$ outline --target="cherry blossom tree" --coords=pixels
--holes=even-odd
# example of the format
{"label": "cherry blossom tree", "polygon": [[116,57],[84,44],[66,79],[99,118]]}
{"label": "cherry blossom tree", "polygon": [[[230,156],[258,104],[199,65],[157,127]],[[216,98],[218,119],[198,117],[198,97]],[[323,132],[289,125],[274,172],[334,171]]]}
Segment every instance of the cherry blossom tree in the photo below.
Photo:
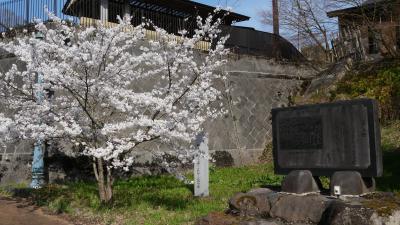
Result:
{"label": "cherry blossom tree", "polygon": [[[98,26],[85,28],[70,25],[56,17],[50,15],[52,22],[47,24],[37,23],[36,30],[44,38],[37,38],[37,33],[18,38],[8,43],[0,43],[0,47],[15,55],[26,64],[26,69],[19,68],[15,65],[7,72],[0,75],[0,103],[14,113],[0,114],[0,132],[10,134],[12,128],[15,137],[26,140],[65,141],[73,144],[76,152],[90,157],[98,184],[100,200],[105,203],[112,200],[113,171],[118,168],[129,169],[134,160],[132,153],[140,149],[143,144],[154,141],[176,145],[178,150],[180,143],[190,143],[202,129],[202,124],[207,120],[214,119],[224,114],[225,110],[221,101],[224,91],[216,88],[215,83],[225,79],[222,67],[226,61],[228,50],[224,48],[224,43],[228,37],[221,37],[219,27],[221,20],[212,15],[204,19],[198,17],[197,22],[198,28],[193,36],[188,37],[186,31],[181,31],[179,37],[153,26],[157,35],[156,40],[146,39],[146,27],[152,26],[148,23],[133,28],[130,24],[130,18],[119,19],[121,23],[110,28],[99,23]],[[201,41],[210,41],[213,47],[207,52],[196,51],[196,45]],[[187,158],[197,152],[182,150],[180,158]],[[136,87],[146,83],[142,89]]]}

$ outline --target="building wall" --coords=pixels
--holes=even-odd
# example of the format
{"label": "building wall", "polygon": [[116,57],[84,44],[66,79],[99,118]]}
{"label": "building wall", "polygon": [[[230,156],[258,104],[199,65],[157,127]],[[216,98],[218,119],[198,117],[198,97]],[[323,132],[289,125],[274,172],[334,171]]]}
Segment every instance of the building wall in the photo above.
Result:
{"label": "building wall", "polygon": [[[360,36],[361,40],[365,53],[371,57],[380,57],[389,55],[394,54],[400,50],[398,45],[398,41],[400,33],[395,30],[399,29],[400,23],[400,8],[399,7],[392,9],[392,15],[385,18],[381,20],[374,22],[371,21],[366,23],[363,19],[354,19],[350,20],[339,17],[339,28],[342,37],[348,36],[348,32],[355,32],[358,28],[360,31]],[[370,29],[371,25],[374,29],[374,32],[378,33],[377,41],[378,45],[378,53],[374,54],[370,54],[369,40],[371,35]],[[345,28],[350,27],[350,30]]]}
{"label": "building wall", "polygon": [[[232,102],[225,101],[230,110],[226,116],[210,123],[206,124],[206,130],[209,136],[209,147],[212,153],[217,159],[216,165],[233,166],[258,163],[265,146],[271,141],[271,117],[270,112],[272,108],[288,105],[290,96],[298,89],[305,79],[311,78],[317,73],[305,65],[300,65],[293,63],[276,62],[272,60],[243,55],[232,55],[225,69],[228,73],[228,84],[231,88],[230,94]],[[24,143],[22,144],[10,145],[9,149],[0,151],[1,158],[0,165],[0,184],[28,182],[30,178],[32,151],[32,143]],[[137,162],[139,172],[146,173],[152,172],[146,167],[152,164],[152,151],[169,151],[168,147],[156,143],[144,146],[142,150],[136,153],[138,157]],[[69,171],[62,165],[65,158],[60,160],[47,160],[52,162],[49,171],[50,180],[63,179]],[[0,57],[0,68],[5,71],[17,59]],[[225,84],[219,83],[221,88]]]}

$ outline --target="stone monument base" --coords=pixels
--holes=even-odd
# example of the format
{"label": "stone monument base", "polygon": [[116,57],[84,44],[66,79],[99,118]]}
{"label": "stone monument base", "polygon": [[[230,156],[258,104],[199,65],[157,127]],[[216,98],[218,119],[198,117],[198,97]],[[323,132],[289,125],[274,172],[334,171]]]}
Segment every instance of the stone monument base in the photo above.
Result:
{"label": "stone monument base", "polygon": [[[367,178],[363,178],[359,172],[355,171],[339,171],[334,173],[331,179],[330,186],[331,195],[360,195],[375,191],[375,181],[373,177]],[[334,193],[338,191],[340,193]]]}
{"label": "stone monument base", "polygon": [[252,190],[246,193],[236,193],[229,201],[229,209],[225,212],[213,212],[197,221],[195,225],[299,225],[312,224],[317,225],[321,224],[326,225],[340,225],[344,224],[349,225],[391,225],[400,224],[400,198],[392,193],[385,193],[379,192],[369,193],[361,196],[343,197],[338,198],[314,193],[306,195],[301,195],[278,192],[265,188],[261,188]]}
{"label": "stone monument base", "polygon": [[[363,178],[359,172],[355,171],[338,171],[333,174],[331,178],[330,187],[330,193],[332,196],[347,195],[361,195],[369,193],[375,191],[375,180],[373,177]],[[323,190],[322,184],[319,177],[314,177],[310,170],[293,170],[285,177],[282,183],[282,187],[281,191],[288,193],[300,194],[317,193]]]}
{"label": "stone monument base", "polygon": [[309,193],[319,192],[320,190],[319,186],[315,180],[310,170],[293,170],[285,177],[282,183],[282,192],[294,193],[298,194]]}

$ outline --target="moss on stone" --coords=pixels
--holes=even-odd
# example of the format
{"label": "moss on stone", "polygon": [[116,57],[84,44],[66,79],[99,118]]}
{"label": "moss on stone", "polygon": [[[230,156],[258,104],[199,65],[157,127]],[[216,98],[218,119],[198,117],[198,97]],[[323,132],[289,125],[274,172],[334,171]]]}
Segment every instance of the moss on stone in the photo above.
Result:
{"label": "moss on stone", "polygon": [[400,196],[390,193],[374,193],[364,196],[365,200],[361,203],[366,207],[375,210],[378,214],[380,216],[387,216],[392,215],[394,211],[399,210],[400,210]]}

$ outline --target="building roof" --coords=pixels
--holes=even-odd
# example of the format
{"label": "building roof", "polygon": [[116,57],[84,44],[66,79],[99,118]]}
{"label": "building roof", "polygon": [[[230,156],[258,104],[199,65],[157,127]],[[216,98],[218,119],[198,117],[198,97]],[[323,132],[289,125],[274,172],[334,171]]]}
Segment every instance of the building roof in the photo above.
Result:
{"label": "building roof", "polygon": [[[134,7],[143,8],[156,12],[167,12],[172,13],[176,16],[184,17],[188,15],[199,15],[203,17],[207,16],[215,10],[215,7],[203,4],[189,0],[109,0],[115,2],[129,2],[130,5]],[[79,13],[79,4],[86,0],[68,0],[64,6],[63,11],[66,15],[77,16]],[[223,19],[229,23],[236,22],[245,21],[250,19],[250,17],[232,12]]]}
{"label": "building roof", "polygon": [[381,6],[384,4],[390,3],[396,1],[394,0],[367,0],[358,6],[351,7],[343,9],[336,10],[328,12],[327,13],[328,17],[332,18],[335,17],[352,13],[360,13],[361,9],[365,9],[372,8],[377,6]]}

